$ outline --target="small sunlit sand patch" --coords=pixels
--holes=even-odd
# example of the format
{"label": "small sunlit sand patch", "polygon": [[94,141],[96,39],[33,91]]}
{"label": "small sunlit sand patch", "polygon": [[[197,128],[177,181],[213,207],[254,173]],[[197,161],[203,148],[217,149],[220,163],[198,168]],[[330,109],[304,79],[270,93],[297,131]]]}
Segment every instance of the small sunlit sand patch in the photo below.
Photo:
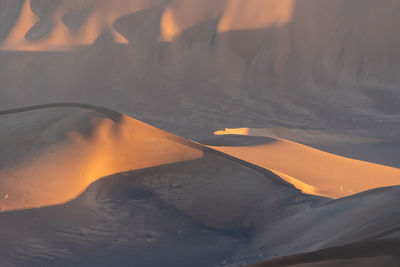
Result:
{"label": "small sunlit sand patch", "polygon": [[252,136],[273,138],[291,140],[297,142],[311,144],[327,144],[344,143],[348,144],[357,143],[373,143],[379,141],[379,140],[373,138],[361,137],[356,137],[342,134],[334,133],[329,133],[316,130],[310,130],[292,129],[280,127],[275,127],[273,128],[225,128],[225,130],[219,130],[214,132],[214,135],[239,135]]}
{"label": "small sunlit sand patch", "polygon": [[176,36],[180,34],[180,30],[175,20],[174,15],[172,10],[173,9],[167,8],[164,12],[161,18],[160,31],[161,37],[160,35],[160,40],[162,41],[166,41],[171,42]]}
{"label": "small sunlit sand patch", "polygon": [[264,0],[252,0],[252,5],[248,5],[248,0],[229,0],[226,4],[218,29],[219,32],[223,32],[235,30],[263,29],[264,28],[280,26],[291,22],[292,18],[295,1],[291,0],[282,0],[278,1]]}
{"label": "small sunlit sand patch", "polygon": [[[270,170],[305,193],[335,198],[339,198],[372,189],[382,187],[392,186],[400,184],[400,169],[358,160],[347,158],[322,151],[291,141],[271,136],[275,138],[275,142],[270,142],[266,144],[247,146],[210,146],[212,148]],[[236,129],[226,129],[223,131],[216,131],[214,135],[245,135],[257,136],[257,129],[241,128]],[[264,136],[268,136],[266,131],[258,130]]]}
{"label": "small sunlit sand patch", "polygon": [[248,128],[225,128],[225,130],[219,130],[214,132],[215,135],[250,135],[250,129]]}

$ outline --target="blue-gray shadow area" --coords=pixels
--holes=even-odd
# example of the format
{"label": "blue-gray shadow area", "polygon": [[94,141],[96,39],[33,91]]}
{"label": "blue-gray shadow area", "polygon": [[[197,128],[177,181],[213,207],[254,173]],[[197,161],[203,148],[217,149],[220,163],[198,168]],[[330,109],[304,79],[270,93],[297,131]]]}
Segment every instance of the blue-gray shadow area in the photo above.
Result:
{"label": "blue-gray shadow area", "polygon": [[277,139],[266,137],[255,136],[235,135],[223,135],[221,136],[214,136],[210,138],[206,139],[199,140],[198,142],[204,145],[213,146],[231,146],[235,147],[248,146],[255,146],[271,144],[277,141],[275,140]]}
{"label": "blue-gray shadow area", "polygon": [[[376,216],[372,214],[370,222],[357,231],[330,233],[334,236],[342,236],[340,242],[349,243],[346,237],[379,239],[398,232],[386,232],[399,217],[387,211],[400,187],[383,188],[369,191],[340,200],[331,200],[302,194],[287,183],[278,183],[268,171],[262,172],[208,152],[203,158],[116,174],[99,180],[89,186],[85,192],[70,202],[55,206],[0,213],[0,263],[4,265],[31,266],[108,266],[112,264],[121,266],[214,266],[224,263],[260,262],[259,256],[236,257],[238,251],[243,255],[256,255],[250,245],[267,227],[277,227],[284,238],[277,246],[288,246],[298,238],[296,234],[291,239],[286,236],[285,221],[294,219],[298,234],[314,228],[319,229],[333,218],[339,218],[352,228],[351,218],[341,217],[348,209],[364,210],[362,203],[370,198],[392,196],[381,204],[385,207]],[[265,253],[264,258],[273,257],[275,248],[266,246],[271,254]],[[365,231],[387,234],[367,236]],[[308,220],[298,219],[302,216],[312,217]],[[382,224],[384,217],[387,222]]]}
{"label": "blue-gray shadow area", "polygon": [[[262,173],[211,154],[200,159],[112,175],[94,183],[76,199],[61,205],[26,210],[12,211],[0,213],[0,226],[3,238],[0,242],[0,263],[7,265],[32,266],[108,266],[112,264],[119,266],[213,266],[234,260],[233,254],[238,250],[245,249],[252,238],[255,230],[252,222],[246,222],[246,218],[251,210],[256,207],[259,200],[272,197],[274,203],[278,196],[280,205],[296,204],[307,199],[290,186],[269,181],[270,176],[269,172]],[[231,189],[220,184],[237,179],[257,180],[264,189],[277,188],[286,192],[280,197],[276,194],[265,196],[264,192],[251,187]],[[224,209],[231,209],[230,203],[238,198],[244,205],[234,214],[224,213]],[[278,207],[268,213],[273,216],[279,213]],[[321,200],[311,199],[316,204]],[[203,183],[210,184],[201,188]]]}

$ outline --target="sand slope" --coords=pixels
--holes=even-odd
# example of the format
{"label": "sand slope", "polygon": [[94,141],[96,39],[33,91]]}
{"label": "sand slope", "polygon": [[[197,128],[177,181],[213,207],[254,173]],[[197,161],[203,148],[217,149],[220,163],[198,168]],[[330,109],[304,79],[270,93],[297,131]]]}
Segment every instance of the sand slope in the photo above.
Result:
{"label": "sand slope", "polygon": [[398,266],[400,251],[399,249],[400,245],[398,240],[386,240],[384,241],[372,241],[352,244],[350,245],[328,249],[306,254],[290,256],[271,260],[264,263],[249,265],[249,267],[262,267],[285,266],[326,266],[378,266]]}
{"label": "sand slope", "polygon": [[52,108],[47,109],[4,114],[0,118],[2,154],[0,177],[1,183],[0,195],[5,197],[0,200],[2,210],[27,208],[57,204],[65,202],[77,196],[93,182],[105,176],[124,171],[139,169],[198,158],[203,155],[201,151],[176,143],[173,136],[125,116],[120,116],[114,121],[102,114],[91,110],[75,110],[70,107],[62,108]]}
{"label": "sand slope", "polygon": [[[273,139],[265,144],[233,146],[212,146],[213,148],[270,170],[274,172],[306,193],[337,198],[347,196],[375,188],[391,186],[400,184],[400,169],[358,160],[342,157],[312,148],[298,143],[283,139]],[[218,144],[218,140],[214,140],[214,144]]]}
{"label": "sand slope", "polygon": [[[2,188],[12,190],[8,197],[1,201],[1,206],[11,210],[0,212],[0,263],[4,266],[41,266],[45,265],[68,266],[107,266],[114,263],[120,266],[217,266],[226,263],[240,265],[274,257],[308,252],[370,239],[399,238],[398,187],[379,189],[335,201],[323,198],[305,195],[269,171],[219,152],[164,132],[140,122],[107,110],[88,106],[64,104],[10,111],[0,116],[3,135],[13,139],[12,149],[3,150],[1,170],[25,173],[11,180],[5,176],[1,177]],[[94,167],[97,171],[91,182],[82,183],[84,175]],[[29,201],[22,201],[26,182],[32,192]],[[45,198],[50,206],[20,210],[20,208],[37,207],[36,202]],[[47,151],[60,144],[63,149],[55,150],[52,157],[46,158]],[[38,176],[25,166],[36,167],[44,173]],[[116,173],[96,181],[96,177],[110,172]],[[59,159],[70,160],[71,164],[58,164]],[[124,140],[124,127],[131,127]],[[84,141],[76,143],[79,134]],[[68,139],[70,132],[75,132],[72,139]],[[46,170],[54,170],[48,176]],[[103,127],[104,122],[112,128]],[[12,137],[5,132],[12,131]],[[87,156],[95,154],[95,158]]]}

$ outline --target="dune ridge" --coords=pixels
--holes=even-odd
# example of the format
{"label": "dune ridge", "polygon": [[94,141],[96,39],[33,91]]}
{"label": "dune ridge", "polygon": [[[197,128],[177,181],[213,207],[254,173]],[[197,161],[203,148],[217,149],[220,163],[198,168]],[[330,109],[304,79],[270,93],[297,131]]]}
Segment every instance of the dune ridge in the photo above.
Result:
{"label": "dune ridge", "polygon": [[[54,110],[54,114],[49,114],[40,119],[50,121],[57,119],[56,123],[50,124],[49,128],[44,130],[49,132],[60,131],[57,127],[63,123],[72,123],[81,124],[82,128],[65,132],[63,136],[54,144],[38,146],[33,159],[29,158],[11,167],[3,166],[0,173],[3,194],[8,196],[6,201],[2,201],[2,210],[18,209],[59,204],[74,198],[85,190],[87,186],[100,178],[121,172],[198,158],[202,156],[202,152],[179,143],[171,135],[128,117],[119,114],[117,121],[110,120],[108,115],[115,115],[108,110],[79,104],[55,104],[0,112],[2,124],[9,123],[16,126],[20,123],[24,123],[26,127],[35,127],[27,121],[20,118],[26,115],[29,119],[30,114],[48,110]],[[87,109],[82,116],[73,111],[73,106]],[[103,111],[103,116],[96,115],[93,109]],[[84,132],[85,126],[90,128],[90,134]],[[8,142],[10,137],[3,137],[2,142]],[[89,124],[82,126],[82,122]],[[63,171],[68,168],[68,172]]]}
{"label": "dune ridge", "polygon": [[[268,171],[246,162],[208,148],[196,143],[158,129],[129,117],[108,109],[85,104],[67,103],[56,103],[9,110],[0,111],[0,125],[10,127],[9,131],[4,132],[2,136],[2,144],[8,143],[5,151],[10,150],[10,160],[5,154],[3,161],[10,162],[18,160],[17,164],[3,164],[0,173],[2,186],[0,195],[7,195],[7,199],[0,200],[2,211],[60,204],[76,197],[81,193],[91,184],[99,179],[113,174],[164,165],[201,158],[205,152],[215,154],[262,173]],[[39,140],[31,139],[34,144],[32,151],[27,151],[32,156],[22,156],[18,159],[13,159],[13,145],[20,149],[21,145],[12,138],[13,134],[35,127],[34,121],[39,118],[46,127],[38,132],[36,136]],[[53,138],[53,142],[49,142],[45,137]],[[68,130],[66,125],[70,125],[74,129]],[[283,184],[277,176],[276,181]],[[55,139],[51,134],[57,134]],[[68,168],[68,172],[62,171]]]}
{"label": "dune ridge", "polygon": [[[354,159],[347,158],[322,151],[291,141],[275,137],[272,143],[249,146],[210,146],[215,149],[273,171],[287,181],[293,184],[304,192],[324,196],[335,198],[339,198],[380,187],[394,186],[400,184],[400,169]],[[216,131],[215,134],[222,136],[227,134],[244,135],[249,134],[251,130],[246,128],[239,128],[237,129],[227,129],[224,131]],[[257,136],[257,131],[253,131],[252,135]],[[271,138],[271,135],[263,135]]]}
{"label": "dune ridge", "polygon": [[[308,252],[370,239],[397,238],[399,215],[397,208],[399,187],[380,188],[337,200],[304,194],[292,185],[266,169],[157,129],[107,109],[85,105],[64,103],[5,111],[0,115],[1,137],[0,170],[9,172],[0,178],[1,190],[8,190],[7,197],[0,199],[0,207],[6,207],[0,214],[0,264],[8,266],[29,265],[33,266],[54,265],[95,264],[103,267],[111,262],[121,266],[133,265],[146,266],[215,266],[223,263],[241,265],[275,257]],[[109,175],[101,179],[96,176]],[[92,251],[89,258],[86,251]]]}

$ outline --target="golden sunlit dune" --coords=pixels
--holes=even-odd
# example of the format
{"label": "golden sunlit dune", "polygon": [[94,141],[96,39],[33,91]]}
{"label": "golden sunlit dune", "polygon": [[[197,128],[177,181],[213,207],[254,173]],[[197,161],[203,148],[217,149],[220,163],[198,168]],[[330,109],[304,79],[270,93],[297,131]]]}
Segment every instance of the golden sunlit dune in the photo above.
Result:
{"label": "golden sunlit dune", "polygon": [[[400,184],[400,169],[358,160],[342,157],[322,151],[294,142],[282,139],[277,139],[273,142],[265,145],[245,146],[213,146],[212,148],[257,165],[271,170],[281,177],[306,193],[336,198],[344,197],[371,189],[382,187],[392,186]],[[224,131],[217,131],[216,135],[231,134],[239,134],[244,135],[251,130],[243,127],[238,129],[227,129]]]}
{"label": "golden sunlit dune", "polygon": [[[54,144],[40,149],[32,159],[22,161],[11,167],[5,167],[0,170],[1,191],[8,196],[6,201],[1,206],[3,210],[17,209],[51,205],[63,203],[76,197],[92,183],[101,178],[112,174],[157,166],[165,164],[200,158],[203,152],[187,146],[177,141],[174,136],[123,115],[119,123],[86,111],[85,116],[90,121],[91,133],[89,137],[80,132],[79,129],[75,131],[71,130],[67,132],[66,138]],[[42,120],[52,120],[52,116],[64,116],[71,117],[69,109],[55,111],[53,115],[48,113]],[[13,115],[2,116],[2,121],[12,120]],[[83,119],[79,117],[78,123]]]}

